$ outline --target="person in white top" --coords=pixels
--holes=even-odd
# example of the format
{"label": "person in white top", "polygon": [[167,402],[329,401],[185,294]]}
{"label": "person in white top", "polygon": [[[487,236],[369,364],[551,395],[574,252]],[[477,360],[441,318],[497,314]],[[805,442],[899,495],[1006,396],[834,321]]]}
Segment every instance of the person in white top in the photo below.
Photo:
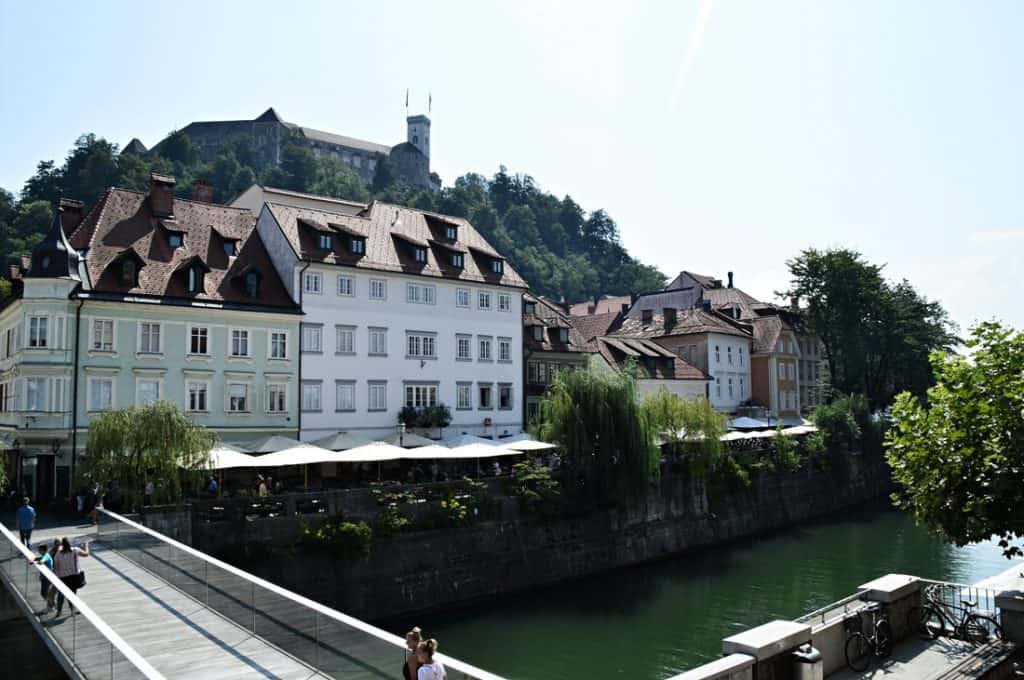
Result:
{"label": "person in white top", "polygon": [[[61,540],[60,549],[53,558],[55,575],[75,594],[81,586],[81,570],[78,563],[79,557],[89,558],[88,542],[82,547],[73,547],[68,538],[64,536]],[[55,614],[55,618],[60,616],[65,599],[64,594],[58,593],[57,600],[57,608]],[[73,616],[75,614],[74,606],[69,603],[70,610]]]}
{"label": "person in white top", "polygon": [[421,665],[418,669],[417,674],[417,680],[447,680],[447,676],[443,664],[439,661],[435,661],[433,658],[438,646],[436,639],[429,639],[421,642],[417,648],[417,655]]}

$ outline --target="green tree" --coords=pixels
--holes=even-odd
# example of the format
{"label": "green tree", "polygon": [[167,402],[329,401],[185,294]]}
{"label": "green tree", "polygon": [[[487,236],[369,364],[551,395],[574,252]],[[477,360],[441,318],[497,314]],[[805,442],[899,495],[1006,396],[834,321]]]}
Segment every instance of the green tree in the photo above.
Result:
{"label": "green tree", "polygon": [[196,425],[171,402],[158,402],[144,407],[113,410],[102,413],[90,423],[86,454],[79,471],[83,480],[104,482],[117,479],[129,504],[136,504],[142,496],[147,479],[163,485],[163,495],[158,501],[179,501],[186,487],[200,482],[200,475],[208,468],[210,451],[217,439],[211,430]]}
{"label": "green tree", "polygon": [[0,278],[0,309],[4,306],[10,298],[12,294],[12,286],[10,281],[6,279]]}
{"label": "green tree", "polygon": [[10,228],[10,236],[3,245],[5,252],[12,256],[28,255],[36,244],[42,239],[52,223],[53,215],[52,205],[44,201],[23,201],[19,204]]}
{"label": "green tree", "polygon": [[155,149],[160,156],[174,163],[184,167],[193,167],[199,162],[199,152],[187,133],[179,130],[173,130]]}
{"label": "green tree", "polygon": [[973,328],[967,344],[971,356],[935,353],[931,358],[936,384],[927,391],[927,403],[907,391],[898,396],[892,411],[894,422],[886,437],[887,457],[899,489],[893,497],[899,506],[912,512],[919,522],[959,546],[998,537],[1007,557],[1024,555],[1019,543],[1024,537],[1024,353],[1024,334],[991,321]]}
{"label": "green tree", "polygon": [[118,165],[117,146],[100,137],[90,133],[79,137],[67,158],[61,171],[63,180],[62,185],[64,196],[84,201],[87,205],[91,205],[107,188],[115,185],[119,177]]}
{"label": "green tree", "polygon": [[539,433],[541,439],[559,443],[569,474],[584,479],[587,496],[602,501],[623,500],[645,494],[658,472],[659,454],[655,439],[655,431],[638,403],[636,380],[625,372],[601,373],[583,370],[561,372],[541,403]]}
{"label": "green tree", "polygon": [[57,167],[53,160],[39,162],[35,173],[24,184],[21,194],[22,201],[41,201],[51,204],[55,204],[60,196],[63,183],[63,170]]}
{"label": "green tree", "polygon": [[669,452],[678,456],[684,453],[699,453],[709,462],[715,460],[723,451],[722,437],[727,431],[727,419],[725,415],[715,411],[707,399],[684,400],[663,387],[656,392],[649,394],[643,399],[642,408],[647,419],[665,439]]}
{"label": "green tree", "polygon": [[322,157],[318,159],[318,177],[309,191],[314,194],[355,201],[369,201],[370,194],[364,182],[349,168],[338,159],[331,157]]}

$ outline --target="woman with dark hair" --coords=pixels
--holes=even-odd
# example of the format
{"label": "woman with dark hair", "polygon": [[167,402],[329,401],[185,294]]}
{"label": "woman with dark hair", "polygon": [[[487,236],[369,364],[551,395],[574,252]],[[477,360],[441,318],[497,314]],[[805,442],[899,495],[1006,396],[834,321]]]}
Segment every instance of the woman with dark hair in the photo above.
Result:
{"label": "woman with dark hair", "polygon": [[[64,585],[74,593],[81,587],[81,570],[78,563],[79,557],[89,557],[88,540],[83,547],[72,546],[68,538],[64,536],[61,540],[61,547],[54,559],[54,571],[56,576],[60,578]],[[63,593],[58,593],[55,617],[59,617],[61,613],[65,599]],[[72,616],[75,612],[74,607],[69,601],[69,606]]]}

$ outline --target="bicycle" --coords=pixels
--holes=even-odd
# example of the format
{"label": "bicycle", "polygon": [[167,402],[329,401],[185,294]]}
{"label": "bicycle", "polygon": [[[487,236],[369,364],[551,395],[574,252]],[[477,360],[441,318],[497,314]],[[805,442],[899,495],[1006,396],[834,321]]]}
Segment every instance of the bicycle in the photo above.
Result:
{"label": "bicycle", "polygon": [[1001,627],[994,617],[972,611],[978,606],[977,600],[961,600],[961,606],[952,605],[941,601],[935,594],[935,586],[925,591],[926,604],[913,606],[909,611],[907,621],[908,629],[916,632],[926,639],[935,639],[942,635],[948,634],[952,637],[976,644],[984,644],[990,641],[997,641],[1002,639]]}
{"label": "bicycle", "polygon": [[[873,656],[888,658],[892,651],[894,635],[893,629],[888,619],[888,615],[881,603],[871,603],[859,611],[845,622],[848,635],[845,645],[845,656],[848,667],[856,672],[862,672],[867,669]],[[865,633],[865,615],[870,615],[870,623]]]}

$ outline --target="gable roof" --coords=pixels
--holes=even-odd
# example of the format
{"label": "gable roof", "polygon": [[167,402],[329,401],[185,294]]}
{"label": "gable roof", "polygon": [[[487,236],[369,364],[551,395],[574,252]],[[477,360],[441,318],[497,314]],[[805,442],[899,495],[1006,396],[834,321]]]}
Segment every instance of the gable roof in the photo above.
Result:
{"label": "gable roof", "polygon": [[596,300],[590,300],[573,304],[570,309],[571,316],[583,316],[597,314],[602,314],[621,311],[623,304],[628,306],[632,304],[632,298],[629,294],[620,296],[605,296]]}
{"label": "gable roof", "polygon": [[752,320],[753,334],[753,340],[752,353],[774,353],[779,336],[786,332],[795,333],[793,327],[777,314],[772,314],[758,317]]}
{"label": "gable roof", "polygon": [[608,364],[616,368],[622,368],[631,360],[635,361],[642,378],[669,380],[689,380],[706,381],[710,379],[709,375],[699,368],[692,365],[668,350],[649,340],[643,339],[625,339],[610,337],[598,337],[596,341],[596,349]]}
{"label": "gable roof", "polygon": [[677,310],[675,323],[667,327],[662,314],[652,314],[650,323],[644,323],[642,317],[625,318],[618,329],[608,335],[638,338],[654,338],[696,334],[717,333],[750,338],[752,333],[746,325],[737,323],[721,314],[714,312],[707,312],[697,309]]}
{"label": "gable roof", "polygon": [[[489,258],[504,260],[465,218],[446,216],[374,201],[356,216],[271,202],[266,202],[266,207],[300,260],[355,267],[362,269],[398,272],[451,280],[470,281],[527,289],[527,283],[505,261],[500,275],[490,269]],[[315,224],[319,230],[330,230],[342,236],[358,233],[366,236],[365,254],[357,256],[352,254],[343,244],[344,239],[337,239],[332,251],[322,250],[305,224]],[[428,222],[428,218],[458,225],[458,241],[443,245],[429,243],[437,239]],[[451,267],[446,259],[438,256],[439,251],[447,251],[453,248],[469,252],[463,259],[463,269]],[[427,248],[427,263],[417,263],[407,243]]]}
{"label": "gable roof", "polygon": [[[531,314],[524,312],[524,326],[528,329],[524,334],[524,343],[530,351],[576,352],[593,352],[587,341],[570,321],[567,314],[555,303],[541,296],[534,296],[527,293],[524,297],[524,304],[534,303],[535,311]],[[536,326],[544,329],[542,340],[536,340],[532,330]],[[561,342],[561,329],[568,329],[568,342]]]}
{"label": "gable roof", "polygon": [[[175,231],[185,232],[184,246],[171,249],[165,237],[165,218],[153,217],[147,193],[114,188],[106,191],[69,239],[77,250],[85,250],[90,292],[140,295],[229,303],[254,307],[273,307],[289,312],[298,311],[272,264],[262,241],[254,228],[255,220],[248,210],[175,198],[173,203]],[[108,265],[129,256],[139,262],[137,286],[126,287],[116,272]],[[186,282],[179,272],[196,261],[205,272],[204,291],[195,295],[189,294]],[[259,300],[245,297],[241,274],[254,269],[261,275]],[[237,257],[229,258],[224,248],[224,237],[237,241]]]}
{"label": "gable roof", "polygon": [[580,316],[570,316],[569,320],[592,350],[597,350],[595,339],[609,334],[619,327],[622,317],[621,312],[607,312],[609,313]]}

